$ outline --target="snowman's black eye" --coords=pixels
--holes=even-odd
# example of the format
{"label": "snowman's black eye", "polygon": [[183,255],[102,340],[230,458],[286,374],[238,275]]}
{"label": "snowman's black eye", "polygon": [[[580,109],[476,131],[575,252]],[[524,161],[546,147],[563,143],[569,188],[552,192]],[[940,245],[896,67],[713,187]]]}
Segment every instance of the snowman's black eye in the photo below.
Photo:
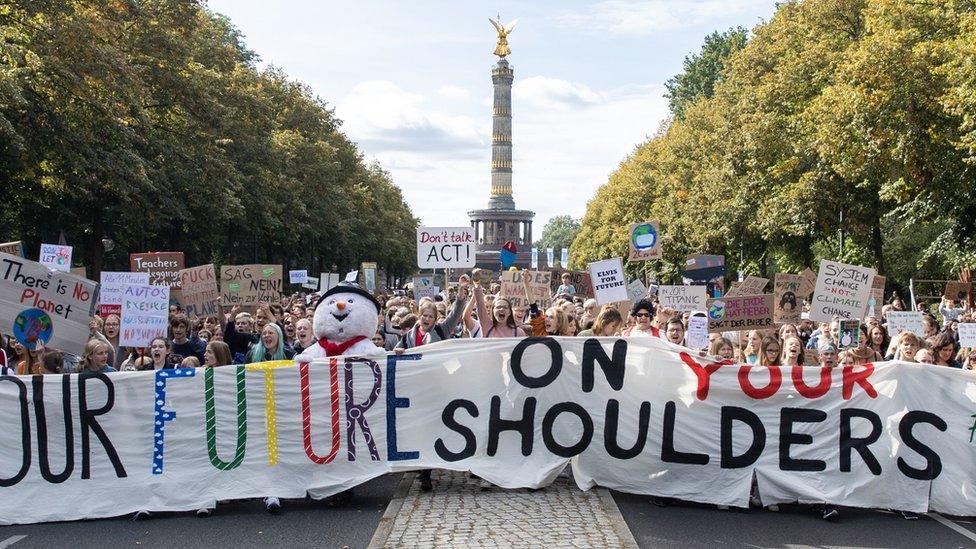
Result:
{"label": "snowman's black eye", "polygon": [[354,300],[350,298],[349,300],[348,298],[348,302],[353,304]]}

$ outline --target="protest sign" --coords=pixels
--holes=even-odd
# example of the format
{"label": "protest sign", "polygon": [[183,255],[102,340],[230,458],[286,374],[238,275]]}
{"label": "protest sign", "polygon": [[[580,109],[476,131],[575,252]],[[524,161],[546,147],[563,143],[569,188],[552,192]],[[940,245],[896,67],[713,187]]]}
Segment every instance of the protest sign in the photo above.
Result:
{"label": "protest sign", "polygon": [[682,283],[687,284],[697,283],[706,285],[706,294],[714,297],[720,297],[725,290],[724,279],[726,270],[723,255],[694,255],[686,257],[684,269],[682,271]]}
{"label": "protest sign", "polygon": [[959,302],[968,302],[972,287],[972,283],[966,282],[951,281],[946,284],[943,296],[947,299]]}
{"label": "protest sign", "polygon": [[423,269],[446,268],[471,268],[475,266],[477,245],[474,228],[470,227],[417,227],[417,260],[419,268]]}
{"label": "protest sign", "polygon": [[678,311],[705,311],[706,307],[706,287],[703,285],[662,285],[658,287],[658,298],[660,306]]}
{"label": "protest sign", "polygon": [[869,299],[868,300],[868,316],[877,316],[881,309],[881,306],[884,302],[884,293],[886,282],[886,277],[876,274],[873,280]]}
{"label": "protest sign", "polygon": [[119,345],[125,347],[148,347],[155,337],[167,337],[168,327],[169,299],[170,288],[166,286],[142,285],[128,284],[123,286],[122,293],[122,311],[119,340]]}
{"label": "protest sign", "polygon": [[25,257],[23,245],[21,241],[14,241],[12,242],[0,243],[0,253],[4,253],[7,254],[21,257]]}
{"label": "protest sign", "polygon": [[959,338],[959,346],[965,348],[976,348],[976,323],[957,323],[957,331]]}
{"label": "protest sign", "polygon": [[591,278],[593,282],[593,287],[598,304],[603,304],[628,300],[628,296],[625,277],[621,258],[614,258],[590,263],[589,268]]}
{"label": "protest sign", "polygon": [[[545,487],[555,472],[570,464],[576,485],[747,508],[753,484],[764,505],[809,501],[851,507],[976,516],[975,477],[968,410],[976,408],[970,372],[889,362],[831,368],[739,365],[718,362],[655,338],[482,338],[444,341],[398,357],[334,357],[300,365],[285,361],[203,369],[186,368],[89,376],[6,378],[0,386],[0,406],[12,427],[0,430],[3,463],[16,464],[6,476],[0,524],[74,520],[131,514],[139,510],[190,511],[223,501],[267,495],[322,498],[393,471],[440,468],[469,471],[502,488]],[[88,447],[63,436],[40,436],[66,432],[69,420],[78,429],[77,414],[61,415],[62,407],[81,411],[81,430],[94,425]],[[56,476],[40,473],[57,456],[69,466]],[[498,418],[518,422],[518,431],[504,429]],[[34,421],[41,404],[47,410],[46,421]],[[36,440],[48,441],[39,453]]]}
{"label": "protest sign", "polygon": [[689,318],[688,329],[686,333],[686,343],[689,348],[694,349],[707,349],[709,345],[708,320],[707,316],[701,315],[694,315]]}
{"label": "protest sign", "polygon": [[660,240],[659,222],[655,220],[647,222],[631,224],[628,229],[629,243],[629,261],[639,261],[655,259],[660,259],[662,256],[662,252]]}
{"label": "protest sign", "polygon": [[364,287],[371,292],[376,292],[377,263],[373,262],[363,262],[361,266],[363,273]]}
{"label": "protest sign", "polygon": [[221,268],[221,305],[255,306],[261,301],[274,302],[279,299],[282,290],[283,270],[281,265],[257,265],[226,265]]}
{"label": "protest sign", "polygon": [[523,273],[520,271],[504,271],[501,273],[500,296],[508,300],[513,308],[528,308],[530,304],[526,292],[526,288],[523,279]]}
{"label": "protest sign", "polygon": [[340,277],[339,273],[321,273],[319,280],[319,292],[325,292],[339,284]]}
{"label": "protest sign", "polygon": [[742,331],[754,329],[768,329],[772,327],[773,303],[773,294],[762,294],[761,295],[747,296],[725,297],[708,300],[709,333],[716,333],[726,331]]}
{"label": "protest sign", "polygon": [[539,269],[539,252],[538,248],[531,248],[531,256],[530,265],[533,270]]}
{"label": "protest sign", "polygon": [[107,316],[111,314],[121,315],[123,286],[127,284],[136,284],[149,285],[149,272],[122,272],[102,271],[100,275],[99,310],[99,314],[103,316]]}
{"label": "protest sign", "polygon": [[562,282],[562,276],[567,273],[570,275],[570,284],[577,290],[575,295],[588,298],[594,296],[592,281],[590,273],[582,271],[571,271],[556,267],[550,270],[551,274],[550,290],[554,295]]}
{"label": "protest sign", "polygon": [[525,288],[526,298],[529,303],[536,303],[542,311],[546,309],[552,304],[552,295],[550,290],[551,284],[551,272],[547,271],[534,271],[528,270],[523,272],[522,278]]}
{"label": "protest sign", "polygon": [[639,301],[647,296],[648,289],[640,279],[634,279],[627,285],[628,297],[631,302],[635,302]]}
{"label": "protest sign", "polygon": [[923,317],[921,311],[889,311],[886,316],[887,324],[887,329],[891,338],[904,331],[909,331],[920,337],[924,335],[924,330],[922,321]]}
{"label": "protest sign", "polygon": [[774,324],[797,324],[801,321],[802,303],[803,296],[801,289],[805,283],[804,275],[777,273],[774,277],[774,314],[773,318]]}
{"label": "protest sign", "polygon": [[838,344],[839,349],[850,349],[858,346],[860,338],[860,319],[848,320],[844,319],[838,323],[838,332],[835,337]]}
{"label": "protest sign", "polygon": [[312,290],[318,290],[320,283],[320,279],[316,277],[307,277],[305,283],[302,284],[302,288]]}
{"label": "protest sign", "polygon": [[770,279],[749,275],[743,280],[738,282],[734,282],[724,297],[734,297],[744,295],[757,295],[762,294]]}
{"label": "protest sign", "polygon": [[289,284],[303,284],[307,281],[308,277],[308,271],[304,269],[302,270],[289,270]]}
{"label": "protest sign", "polygon": [[439,288],[434,286],[432,277],[413,277],[413,290],[415,299],[418,300],[424,297],[428,297],[432,298],[439,292]]}
{"label": "protest sign", "polygon": [[39,263],[53,270],[65,272],[69,272],[71,268],[72,246],[49,244],[42,243],[40,248]]}
{"label": "protest sign", "polygon": [[0,333],[13,335],[16,339],[29,348],[33,348],[37,341],[45,342],[47,346],[77,355],[81,354],[89,336],[88,322],[95,311],[98,285],[94,282],[62,271],[52,271],[45,265],[9,254],[0,253]]}
{"label": "protest sign", "polygon": [[805,299],[809,298],[815,288],[817,276],[817,273],[807,267],[801,274],[803,283],[802,284],[798,291],[798,297]]}
{"label": "protest sign", "polygon": [[150,285],[159,286],[166,286],[172,289],[180,289],[179,271],[185,268],[183,252],[148,252],[130,254],[130,272],[146,272],[150,274]]}
{"label": "protest sign", "polygon": [[219,314],[219,292],[216,279],[214,264],[209,264],[180,270],[179,275],[181,287],[181,295],[180,302],[186,314],[191,318],[199,318]]}
{"label": "protest sign", "polygon": [[810,313],[810,319],[819,322],[830,322],[834,316],[850,319],[861,319],[865,313],[873,279],[875,275],[875,269],[825,260],[821,261]]}

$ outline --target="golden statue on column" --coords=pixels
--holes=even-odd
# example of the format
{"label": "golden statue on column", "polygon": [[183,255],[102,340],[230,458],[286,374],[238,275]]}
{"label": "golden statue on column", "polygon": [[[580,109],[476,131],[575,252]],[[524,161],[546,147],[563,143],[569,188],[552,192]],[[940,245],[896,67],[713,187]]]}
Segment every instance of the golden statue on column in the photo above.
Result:
{"label": "golden statue on column", "polygon": [[513,30],[518,20],[514,20],[506,26],[502,24],[499,16],[497,21],[490,19],[489,20],[496,30],[498,39],[494,53],[497,57],[503,58],[511,54],[511,50],[508,44],[507,37]]}

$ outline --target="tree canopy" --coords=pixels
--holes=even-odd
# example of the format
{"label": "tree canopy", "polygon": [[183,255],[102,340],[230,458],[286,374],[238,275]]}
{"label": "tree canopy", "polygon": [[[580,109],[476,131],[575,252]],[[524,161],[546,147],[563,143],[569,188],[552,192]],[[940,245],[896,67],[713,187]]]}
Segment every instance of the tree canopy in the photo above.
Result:
{"label": "tree canopy", "polygon": [[549,219],[543,229],[540,239],[533,244],[538,248],[554,248],[557,252],[563,248],[570,248],[576,236],[580,229],[580,222],[569,215],[558,215]]}
{"label": "tree canopy", "polygon": [[[0,205],[0,240],[23,240],[29,248],[56,240],[61,230],[92,272],[126,265],[127,253],[152,250],[185,251],[188,264],[269,262],[321,270],[355,267],[360,260],[373,260],[392,274],[407,274],[415,268],[415,218],[387,172],[365,161],[355,145],[340,130],[341,124],[325,101],[275,67],[258,69],[256,55],[245,48],[239,32],[226,19],[207,10],[200,0],[101,1],[97,0],[16,0],[0,4],[0,171],[6,191]],[[117,243],[113,252],[103,252],[102,238],[111,238]]]}
{"label": "tree canopy", "polygon": [[[924,3],[905,0],[795,0],[781,3],[771,20],[755,28],[746,46],[727,57],[711,98],[704,94],[685,105],[681,115],[627,157],[590,201],[571,255],[576,264],[626,254],[626,228],[630,222],[660,219],[665,260],[632,265],[673,281],[687,253],[724,253],[729,270],[764,275],[798,270],[825,257],[875,267],[890,279],[939,278],[976,263],[976,71],[976,4],[971,0]],[[839,231],[844,229],[844,249],[840,252]]]}

